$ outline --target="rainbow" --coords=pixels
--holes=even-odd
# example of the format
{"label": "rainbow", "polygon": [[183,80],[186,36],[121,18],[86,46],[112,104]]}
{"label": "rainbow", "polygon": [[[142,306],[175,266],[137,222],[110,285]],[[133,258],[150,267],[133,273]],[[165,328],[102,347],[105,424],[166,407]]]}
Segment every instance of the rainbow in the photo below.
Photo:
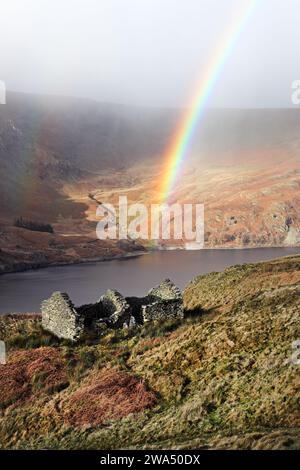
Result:
{"label": "rainbow", "polygon": [[187,152],[187,150],[195,130],[204,112],[205,108],[224,67],[234,48],[242,32],[258,4],[259,0],[247,0],[236,16],[235,20],[230,28],[208,67],[205,75],[201,79],[200,83],[197,84],[197,89],[189,106],[166,153],[165,164],[163,172],[163,176],[160,188],[161,197],[162,201],[167,201],[176,181],[178,174]]}

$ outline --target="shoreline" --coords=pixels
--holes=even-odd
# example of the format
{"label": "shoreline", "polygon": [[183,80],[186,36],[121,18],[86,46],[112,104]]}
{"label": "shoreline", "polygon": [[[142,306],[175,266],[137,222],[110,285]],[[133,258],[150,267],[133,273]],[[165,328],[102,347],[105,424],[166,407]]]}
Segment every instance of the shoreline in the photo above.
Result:
{"label": "shoreline", "polygon": [[229,247],[219,246],[221,247],[205,247],[198,250],[191,250],[183,248],[172,248],[166,249],[154,248],[142,250],[138,250],[135,252],[127,252],[123,254],[111,255],[92,258],[80,259],[68,262],[66,261],[61,262],[29,264],[18,268],[0,272],[0,278],[7,275],[42,269],[85,264],[98,263],[107,261],[122,260],[134,258],[144,255],[148,255],[155,252],[186,252],[224,250],[230,251],[249,250],[272,249],[292,249],[299,248],[300,253],[300,245],[286,246],[277,245],[279,246],[263,246]]}
{"label": "shoreline", "polygon": [[150,253],[154,250],[148,251],[142,251],[141,250],[134,252],[129,252],[122,254],[106,256],[97,257],[71,261],[69,262],[65,261],[61,262],[45,263],[38,263],[34,265],[25,266],[19,269],[13,269],[8,271],[4,271],[0,272],[0,277],[6,275],[25,272],[29,271],[33,271],[41,269],[56,267],[68,266],[84,264],[88,264],[96,262],[96,263],[100,262],[117,260],[134,258],[146,254]]}
{"label": "shoreline", "polygon": [[[251,250],[253,251],[260,250],[273,250],[273,254],[271,258],[264,259],[260,257],[255,260],[251,260],[239,262],[235,262],[214,270],[210,271],[199,272],[198,274],[191,274],[188,282],[180,289],[184,289],[197,277],[202,277],[211,273],[225,273],[230,268],[234,268],[255,264],[260,265],[265,263],[287,259],[298,258],[300,257],[300,247],[287,247],[293,252],[279,253],[274,252],[277,248],[282,250],[282,247],[256,247]],[[13,317],[23,315],[24,319],[33,317],[38,319],[40,316],[40,311],[38,307],[33,306],[29,306],[29,308],[25,310],[14,308],[9,308],[0,313],[0,318],[4,316],[11,316]],[[122,255],[117,255],[114,259],[119,260],[124,260],[132,258],[136,258],[143,255],[149,255],[156,252],[156,250],[146,252],[130,253]],[[209,248],[201,250],[207,252],[220,251],[218,252],[224,251],[223,249]],[[90,260],[89,261],[80,263],[71,263],[74,264],[96,264],[100,261]],[[241,251],[234,249],[229,249],[226,251],[231,251],[232,255],[228,254],[233,257],[233,251]],[[43,277],[42,273],[34,275],[38,279],[40,275]],[[87,302],[81,301],[76,304],[81,305]],[[64,264],[64,266],[72,266],[69,262],[68,264]],[[5,282],[6,282],[10,282],[8,277]],[[113,259],[110,259],[106,261],[112,261]],[[7,273],[11,275],[16,273]],[[182,252],[183,250],[176,250]],[[55,268],[56,266],[49,266]],[[50,271],[49,272],[49,276],[51,276]],[[247,251],[251,251],[249,248]],[[219,253],[220,257],[221,253]],[[61,265],[57,267],[63,266]]]}

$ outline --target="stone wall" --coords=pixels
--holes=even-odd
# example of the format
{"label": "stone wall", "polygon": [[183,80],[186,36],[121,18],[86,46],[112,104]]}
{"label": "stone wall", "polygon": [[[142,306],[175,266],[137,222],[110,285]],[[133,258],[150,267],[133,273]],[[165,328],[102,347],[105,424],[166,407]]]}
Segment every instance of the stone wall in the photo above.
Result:
{"label": "stone wall", "polygon": [[96,335],[106,328],[121,328],[125,326],[129,327],[142,324],[145,322],[177,318],[183,318],[184,314],[183,309],[183,301],[181,292],[171,281],[167,279],[158,286],[150,290],[147,296],[141,298],[135,297],[130,297],[124,298],[117,290],[109,290],[94,304],[89,304],[76,308],[74,306],[67,294],[56,292],[47,300],[42,303],[42,324],[43,328],[51,332],[58,337],[74,341],[78,340],[85,331],[92,331]]}
{"label": "stone wall", "polygon": [[93,304],[86,304],[81,306],[77,308],[76,309],[79,315],[83,316],[84,324],[85,328],[93,328],[95,323],[98,320],[104,317],[105,315],[101,302],[97,302]]}
{"label": "stone wall", "polygon": [[157,286],[151,289],[148,293],[148,301],[142,308],[142,317],[144,322],[168,319],[180,318],[184,318],[183,305],[183,300],[181,291],[175,284],[168,279],[166,279]]}
{"label": "stone wall", "polygon": [[111,326],[118,327],[122,327],[125,322],[130,322],[130,309],[129,305],[126,300],[118,291],[114,290],[108,290],[104,295],[100,297],[99,302],[102,306],[102,308],[105,313],[104,319],[108,318],[107,319],[107,323]]}
{"label": "stone wall", "polygon": [[130,313],[133,318],[134,318],[135,324],[140,325],[144,324],[143,323],[143,318],[142,307],[147,304],[151,303],[151,298],[150,300],[148,296],[140,298],[138,297],[126,297],[126,300],[129,305],[130,309]]}
{"label": "stone wall", "polygon": [[165,300],[177,300],[181,301],[182,299],[182,294],[180,290],[173,282],[168,279],[167,279],[162,282],[156,287],[152,288],[148,293],[149,298],[150,297],[156,297]]}
{"label": "stone wall", "polygon": [[168,319],[183,318],[184,316],[183,307],[182,303],[178,302],[178,300],[166,300],[164,301],[157,301],[142,307],[142,311],[143,319],[144,323],[151,321],[156,321],[160,320],[160,321]]}
{"label": "stone wall", "polygon": [[84,325],[83,316],[80,315],[75,308],[69,297],[66,293],[54,292],[50,298],[42,302],[42,325],[44,329],[49,331],[56,335],[57,337],[75,341],[79,339],[84,330]]}

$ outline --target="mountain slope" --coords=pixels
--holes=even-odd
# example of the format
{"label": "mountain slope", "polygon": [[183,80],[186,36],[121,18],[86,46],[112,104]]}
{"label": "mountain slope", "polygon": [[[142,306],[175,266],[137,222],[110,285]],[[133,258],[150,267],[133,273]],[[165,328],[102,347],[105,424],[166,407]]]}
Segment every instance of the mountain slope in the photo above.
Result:
{"label": "mountain slope", "polygon": [[[155,165],[162,164],[168,144],[173,137],[182,114],[182,110],[141,108],[99,103],[89,100],[70,98],[20,94],[9,92],[7,98],[7,104],[1,108],[0,121],[0,160],[1,182],[0,193],[2,200],[1,216],[8,211],[8,215],[31,212],[37,215],[47,212],[52,220],[62,212],[72,212],[71,202],[64,211],[62,199],[66,196],[60,191],[63,184],[85,182],[94,184],[96,178],[108,172],[127,170],[151,161]],[[254,110],[208,110],[205,119],[199,127],[190,146],[187,167],[191,165],[212,168],[227,166],[240,168],[249,165],[253,167],[273,169],[274,165],[284,162],[292,167],[299,168],[300,134],[300,110],[290,109],[276,109],[270,110],[258,109]],[[53,204],[49,208],[47,202],[53,198]],[[38,199],[33,205],[33,201],[38,194]],[[58,192],[59,197],[53,197]],[[117,177],[115,183],[118,188]]]}
{"label": "mountain slope", "polygon": [[222,273],[214,273],[196,278],[185,288],[184,297],[187,317],[182,321],[149,324],[136,329],[111,332],[101,339],[87,338],[82,344],[75,346],[61,342],[41,331],[39,316],[0,317],[0,337],[7,342],[9,353],[8,365],[0,366],[0,401],[3,412],[0,418],[0,441],[3,448],[80,448],[99,449],[122,448],[218,448],[285,449],[300,448],[300,419],[299,366],[292,362],[292,342],[300,338],[298,315],[300,304],[300,256],[296,256],[268,262],[231,267]]}
{"label": "mountain slope", "polygon": [[[86,240],[95,241],[97,201],[117,204],[119,195],[127,195],[130,202],[155,203],[162,201],[161,181],[166,172],[165,161],[166,151],[181,119],[182,110],[141,108],[99,103],[81,99],[8,93],[6,105],[1,107],[0,120],[0,194],[1,200],[0,223],[0,271],[4,272],[43,265],[101,258],[106,250],[108,255],[118,254],[112,242],[97,242],[92,253],[84,248]],[[215,110],[207,110],[204,120],[195,133],[177,181],[170,195],[169,201],[203,203],[205,207],[205,243],[207,247],[296,246],[300,244],[300,178],[300,109]],[[52,246],[39,243],[38,238],[14,227],[14,219],[21,217],[37,222],[51,223],[55,231],[51,239]],[[162,247],[171,245],[185,247],[185,237],[178,241],[159,241]],[[71,247],[75,256],[64,255]],[[60,252],[52,249],[54,245],[62,247]]]}

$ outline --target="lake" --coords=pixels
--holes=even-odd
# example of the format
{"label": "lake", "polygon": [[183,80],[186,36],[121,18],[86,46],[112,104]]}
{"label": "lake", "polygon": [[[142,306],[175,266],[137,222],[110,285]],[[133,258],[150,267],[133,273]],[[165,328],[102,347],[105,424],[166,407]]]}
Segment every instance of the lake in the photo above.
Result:
{"label": "lake", "polygon": [[159,251],[131,258],[100,262],[46,268],[24,272],[0,275],[0,313],[17,312],[39,312],[41,300],[48,298],[53,292],[58,290],[69,294],[75,305],[94,302],[109,288],[117,289],[123,294],[136,296],[143,295],[152,287],[158,284],[165,278],[169,278],[182,288],[196,275],[222,270],[227,267],[236,264],[257,262],[294,254],[300,254],[300,248],[264,248],[233,250],[218,249],[193,251]]}

